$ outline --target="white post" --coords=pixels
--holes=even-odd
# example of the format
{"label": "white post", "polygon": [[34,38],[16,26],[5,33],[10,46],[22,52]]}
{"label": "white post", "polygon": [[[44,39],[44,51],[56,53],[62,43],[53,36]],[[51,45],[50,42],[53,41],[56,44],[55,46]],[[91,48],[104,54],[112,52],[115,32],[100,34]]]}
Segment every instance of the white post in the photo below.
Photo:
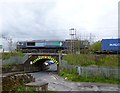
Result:
{"label": "white post", "polygon": [[77,71],[79,74],[80,76],[82,72],[81,71],[81,67],[77,67]]}

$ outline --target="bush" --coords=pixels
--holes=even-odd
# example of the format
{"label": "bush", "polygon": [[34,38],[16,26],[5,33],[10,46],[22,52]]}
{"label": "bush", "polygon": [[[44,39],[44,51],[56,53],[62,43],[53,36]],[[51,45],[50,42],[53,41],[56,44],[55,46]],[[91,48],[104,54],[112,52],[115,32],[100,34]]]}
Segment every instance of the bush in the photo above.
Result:
{"label": "bush", "polygon": [[101,59],[97,62],[100,63],[96,65],[99,65],[107,67],[119,67],[118,61],[118,57],[116,56],[112,56],[106,55],[108,56],[103,56],[105,57]]}
{"label": "bush", "polygon": [[73,65],[82,66],[87,66],[94,65],[98,66],[113,67],[120,67],[120,65],[118,63],[118,56],[114,55],[96,55],[86,54],[88,55],[84,54],[79,54],[81,55],[77,54],[67,54],[69,55],[65,55],[63,59],[64,60],[66,60],[69,64]]}

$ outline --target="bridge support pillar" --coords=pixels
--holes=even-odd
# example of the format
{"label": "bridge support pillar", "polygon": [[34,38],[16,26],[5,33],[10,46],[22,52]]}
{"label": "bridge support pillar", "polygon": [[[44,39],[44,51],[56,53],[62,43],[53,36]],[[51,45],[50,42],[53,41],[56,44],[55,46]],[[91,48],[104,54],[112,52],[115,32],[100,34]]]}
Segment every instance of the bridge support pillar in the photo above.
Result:
{"label": "bridge support pillar", "polygon": [[58,63],[57,65],[57,71],[58,75],[60,71],[60,67]]}
{"label": "bridge support pillar", "polygon": [[62,51],[59,51],[59,64],[57,64],[57,72],[59,75],[60,71],[60,66],[62,59],[61,60],[62,56]]}

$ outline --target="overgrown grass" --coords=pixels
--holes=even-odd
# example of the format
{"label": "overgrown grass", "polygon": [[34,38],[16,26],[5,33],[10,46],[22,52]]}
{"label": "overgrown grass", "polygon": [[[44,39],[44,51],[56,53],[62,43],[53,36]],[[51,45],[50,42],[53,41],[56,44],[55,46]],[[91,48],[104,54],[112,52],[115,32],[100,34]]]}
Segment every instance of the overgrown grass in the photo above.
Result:
{"label": "overgrown grass", "polygon": [[11,93],[58,93],[55,91],[46,91],[48,92],[44,91],[36,91],[35,88],[30,88],[26,90],[25,85],[21,85],[13,91],[8,92]]}
{"label": "overgrown grass", "polygon": [[8,59],[12,56],[24,56],[25,54],[21,52],[6,52],[4,53],[0,53],[2,54],[2,58],[3,60]]}
{"label": "overgrown grass", "polygon": [[71,81],[78,82],[88,82],[101,83],[115,84],[120,84],[120,79],[113,79],[102,77],[97,76],[95,77],[83,77],[78,74],[74,69],[70,70],[64,70],[60,71],[60,74],[59,75],[65,78],[68,78],[66,79]]}
{"label": "overgrown grass", "polygon": [[105,56],[99,60],[96,64],[101,66],[112,67],[120,67],[119,60],[118,61],[118,56],[112,56],[106,55],[108,56]]}
{"label": "overgrown grass", "polygon": [[65,55],[63,59],[67,61],[68,63],[72,65],[85,66],[95,65],[100,66],[111,67],[115,68],[113,67],[120,67],[119,63],[118,65],[119,60],[118,62],[118,56],[116,55],[117,56],[113,55],[101,55],[97,56],[99,55],[84,54],[76,55],[78,54],[68,54],[70,55]]}
{"label": "overgrown grass", "polygon": [[4,68],[11,68],[16,65],[18,64],[12,63],[8,63],[1,66]]}
{"label": "overgrown grass", "polygon": [[[101,67],[101,66],[104,67],[116,68],[120,67],[118,59],[118,56],[116,55],[100,55],[84,54],[79,54],[81,55],[74,54],[70,54],[65,56],[64,57],[63,59],[67,61],[67,64],[81,66],[86,66],[95,65]],[[120,84],[120,79],[108,78],[104,76],[96,76],[92,77],[88,76],[90,77],[84,76],[80,76],[75,69],[68,69],[70,70],[62,69],[64,70],[60,71],[60,76],[66,77],[69,80],[77,82],[88,82],[103,83],[118,84]]]}
{"label": "overgrown grass", "polygon": [[19,87],[14,90],[9,92],[10,93],[24,93],[24,92],[28,93],[26,92],[31,93],[37,93],[39,92],[35,91],[35,88],[30,88],[27,90],[26,91],[25,85],[20,85]]}
{"label": "overgrown grass", "polygon": [[26,91],[30,93],[37,93],[37,91],[35,91],[35,88],[29,88],[27,91],[24,85],[20,86],[14,91],[21,93],[20,92],[22,93]]}

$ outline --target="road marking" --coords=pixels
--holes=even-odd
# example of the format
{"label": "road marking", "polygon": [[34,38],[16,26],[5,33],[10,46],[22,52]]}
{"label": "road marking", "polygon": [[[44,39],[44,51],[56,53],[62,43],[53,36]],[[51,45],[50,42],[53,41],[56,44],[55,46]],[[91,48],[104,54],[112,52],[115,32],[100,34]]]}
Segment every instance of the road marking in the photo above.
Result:
{"label": "road marking", "polygon": [[57,76],[53,75],[55,74],[49,73],[51,76],[52,77],[56,80],[58,79]]}
{"label": "road marking", "polygon": [[52,77],[56,80],[59,79],[55,76],[53,75],[50,77]]}
{"label": "road marking", "polygon": [[56,81],[57,78],[53,76],[50,77],[53,77]]}

